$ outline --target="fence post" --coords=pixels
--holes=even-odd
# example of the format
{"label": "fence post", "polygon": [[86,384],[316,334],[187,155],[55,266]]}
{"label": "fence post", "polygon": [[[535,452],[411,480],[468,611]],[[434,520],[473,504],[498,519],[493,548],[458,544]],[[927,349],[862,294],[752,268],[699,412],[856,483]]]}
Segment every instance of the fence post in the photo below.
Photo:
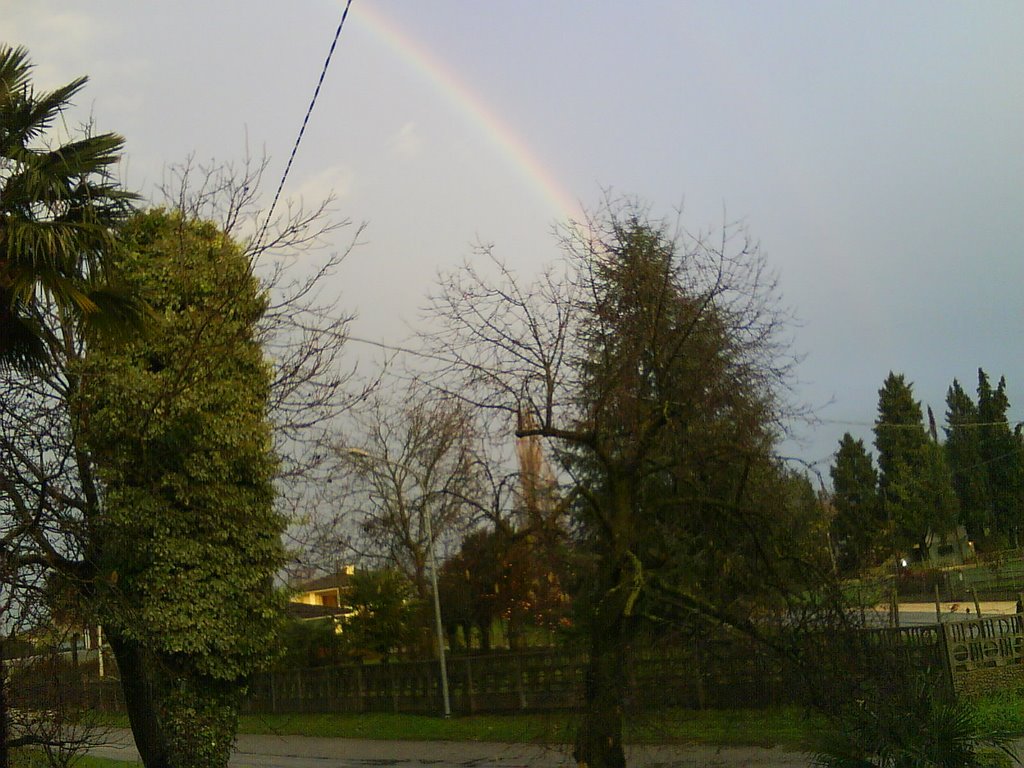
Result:
{"label": "fence post", "polygon": [[954,701],[957,697],[957,693],[953,668],[953,662],[950,651],[951,641],[950,635],[954,628],[954,624],[940,624],[938,627],[939,645],[943,674],[950,696]]}
{"label": "fence post", "polygon": [[937,581],[934,586],[934,595],[936,615],[937,623],[941,624],[942,620],[940,603],[939,592],[939,586]]}
{"label": "fence post", "polygon": [[357,700],[356,711],[363,713],[368,711],[366,699],[365,685],[363,675],[363,666],[361,658],[356,665],[356,686]]}
{"label": "fence post", "polygon": [[706,706],[706,697],[704,685],[704,678],[700,643],[699,639],[694,639],[694,671],[698,710],[704,710]]}
{"label": "fence post", "polygon": [[466,705],[468,714],[472,715],[476,713],[476,705],[471,660],[471,656],[467,654],[465,658],[465,677]]}
{"label": "fence post", "polygon": [[519,709],[524,711],[527,707],[527,701],[523,683],[522,661],[521,652],[517,652],[515,658],[516,691],[518,695],[519,703]]}
{"label": "fence post", "polygon": [[395,684],[393,666],[389,661],[386,665],[387,669],[387,673],[386,677],[392,705],[393,712],[397,714],[399,710],[397,687]]}

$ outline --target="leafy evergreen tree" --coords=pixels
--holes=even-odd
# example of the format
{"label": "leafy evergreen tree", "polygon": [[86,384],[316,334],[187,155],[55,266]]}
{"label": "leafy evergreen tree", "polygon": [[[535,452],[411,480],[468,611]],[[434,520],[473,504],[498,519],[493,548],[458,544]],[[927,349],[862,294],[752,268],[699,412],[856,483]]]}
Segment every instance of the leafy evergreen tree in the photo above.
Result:
{"label": "leafy evergreen tree", "polygon": [[890,372],[879,392],[878,413],[874,429],[875,435],[875,445],[878,451],[879,479],[880,488],[884,492],[905,468],[914,468],[922,447],[927,441],[920,402],[914,400],[912,385],[906,381],[904,375]]}
{"label": "leafy evergreen tree", "polygon": [[946,435],[945,450],[952,477],[953,486],[958,498],[963,522],[970,536],[975,539],[985,535],[992,529],[993,523],[987,473],[982,459],[978,407],[955,378],[947,392]]}
{"label": "leafy evergreen tree", "polygon": [[884,510],[880,501],[877,488],[878,478],[872,459],[863,442],[846,433],[840,441],[835,461],[830,470],[833,487],[833,502],[836,514],[832,524],[832,533],[837,552],[837,564],[842,572],[851,573],[871,564],[876,546],[883,540],[886,527]]}
{"label": "leafy evergreen tree", "polygon": [[415,642],[418,627],[415,615],[420,607],[416,599],[415,589],[403,574],[393,568],[376,571],[358,571],[352,577],[350,594],[347,599],[349,612],[342,620],[342,638],[350,651],[378,653],[386,660],[402,648]]}
{"label": "leafy evergreen tree", "polygon": [[89,555],[100,576],[84,598],[106,629],[121,672],[125,700],[137,745],[148,768],[226,765],[234,738],[242,692],[250,675],[271,661],[279,614],[271,580],[284,559],[280,538],[284,521],[274,507],[273,477],[276,468],[267,409],[272,374],[257,337],[257,325],[266,308],[266,298],[239,247],[210,223],[186,222],[178,215],[155,211],[137,216],[124,231],[128,247],[119,260],[122,274],[136,293],[147,297],[157,316],[143,339],[92,346],[74,373],[82,383],[71,406],[80,420],[80,444],[89,451],[104,489],[99,515],[90,520]]}
{"label": "leafy evergreen tree", "polygon": [[987,374],[979,368],[978,377],[978,437],[981,471],[987,478],[990,512],[993,529],[1004,538],[1006,544],[1018,546],[1024,500],[1024,470],[1022,446],[1019,433],[1011,430],[1007,417],[1009,407],[1005,378],[1001,377],[995,389],[991,387]]}
{"label": "leafy evergreen tree", "polygon": [[[99,290],[110,288],[106,276],[116,275],[129,301],[150,299],[142,334],[92,333],[97,312],[87,318],[54,293],[31,306],[20,306],[46,343],[43,365],[0,364],[0,588],[23,605],[38,599],[41,584],[67,584],[68,608],[86,622],[101,621],[115,652],[135,740],[147,768],[225,765],[230,753],[239,700],[247,679],[273,655],[280,603],[270,587],[282,560],[279,490],[297,492],[319,467],[311,448],[324,446],[326,420],[341,411],[345,377],[336,370],[346,320],[310,296],[328,268],[282,288],[278,271],[266,286],[253,275],[255,260],[265,247],[247,251],[199,212],[225,218],[225,226],[236,226],[252,203],[243,181],[257,182],[248,171],[241,179],[217,175],[216,192],[209,194],[211,175],[194,196],[183,179],[178,213],[153,212],[132,219],[118,234],[118,248],[104,253]],[[316,239],[317,216],[292,218],[271,247],[282,254]],[[0,249],[0,284],[10,276],[11,256]],[[5,202],[14,198],[7,166],[0,171]],[[10,217],[0,219],[0,241],[11,234]],[[76,282],[72,289],[86,294],[94,285]],[[262,353],[272,348],[276,367]]]}
{"label": "leafy evergreen tree", "polygon": [[879,451],[878,462],[880,469],[879,488],[886,515],[893,527],[895,545],[904,549],[917,545],[925,552],[928,534],[944,535],[955,530],[958,512],[949,469],[938,443],[929,437],[924,427],[921,406],[913,397],[912,384],[908,383],[903,375],[890,372],[879,392],[878,416],[875,427],[875,444]]}
{"label": "leafy evergreen tree", "polygon": [[913,502],[917,495],[914,485],[921,472],[924,449],[927,441],[920,402],[914,400],[912,386],[902,374],[890,372],[879,391],[878,414],[874,429],[879,469],[879,490],[885,513],[893,526],[894,542],[899,547],[908,548],[917,543],[923,544],[927,533],[927,523],[922,517],[920,507]]}
{"label": "leafy evergreen tree", "polygon": [[922,514],[927,520],[929,530],[934,534],[944,538],[950,534],[954,534],[960,521],[959,505],[952,482],[952,477],[943,447],[937,441],[929,441],[923,450],[922,475],[918,485],[918,502],[922,508]]}

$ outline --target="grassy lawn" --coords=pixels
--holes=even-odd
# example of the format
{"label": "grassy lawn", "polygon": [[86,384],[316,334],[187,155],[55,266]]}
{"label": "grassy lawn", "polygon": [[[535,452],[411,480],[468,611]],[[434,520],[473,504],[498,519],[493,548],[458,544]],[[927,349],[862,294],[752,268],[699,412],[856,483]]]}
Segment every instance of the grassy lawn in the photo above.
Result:
{"label": "grassy lawn", "polygon": [[1002,730],[1016,736],[1024,736],[1024,694],[1003,693],[990,696],[979,701],[976,705],[977,714],[987,730],[992,731]]}
{"label": "grassy lawn", "polygon": [[[385,714],[345,715],[249,715],[241,718],[240,733],[257,734],[284,734],[325,737],[395,740],[439,740],[558,744],[569,742],[576,722],[570,713],[551,713],[542,715],[478,716],[454,717],[448,720],[437,717]],[[626,738],[628,743],[778,746],[797,750],[806,748],[819,721],[809,718],[798,708],[778,708],[766,710],[728,710],[708,711],[670,710],[627,721]],[[83,756],[75,768],[141,768],[141,763]],[[46,768],[45,759],[22,750],[11,768]],[[105,726],[128,727],[126,716],[98,716]],[[993,711],[996,718],[1005,719],[1004,708]]]}
{"label": "grassy lawn", "polygon": [[[142,763],[133,761],[123,761],[82,756],[74,764],[75,768],[143,768]],[[48,763],[42,754],[33,754],[32,751],[15,750],[12,759],[11,768],[47,768]]]}
{"label": "grassy lawn", "polygon": [[[241,717],[239,732],[249,734],[285,734],[321,737],[408,740],[490,741],[516,743],[567,743],[571,740],[576,720],[570,712],[530,715],[481,715],[456,717],[446,720],[438,717],[388,714],[317,714],[249,715]],[[808,736],[821,723],[794,706],[763,710],[670,710],[628,719],[625,736],[628,743],[641,743],[779,746],[800,749],[808,744]],[[108,724],[127,728],[126,718],[114,716]]]}
{"label": "grassy lawn", "polygon": [[727,746],[745,745],[771,747],[775,746],[798,750],[808,748],[813,734],[825,724],[820,716],[810,715],[799,707],[779,707],[770,709],[744,710],[672,710],[650,715],[627,726],[627,740],[636,743],[688,743]]}
{"label": "grassy lawn", "polygon": [[[546,715],[478,716],[454,717],[448,720],[437,717],[384,714],[346,715],[252,715],[241,718],[240,733],[259,734],[290,734],[307,736],[393,740],[433,740],[564,743],[570,740],[576,722],[570,713],[551,713]],[[809,716],[799,707],[781,707],[761,710],[669,710],[628,720],[626,731],[627,743],[776,746],[796,750],[809,749],[814,737],[826,725],[819,716]],[[1024,696],[1007,694],[987,698],[977,704],[977,714],[989,730],[1000,729],[1024,736]],[[138,768],[141,764],[85,757],[77,766],[81,768]],[[36,768],[46,764],[25,759],[15,762],[14,768]],[[127,727],[125,717],[110,716],[104,719],[109,726]]]}

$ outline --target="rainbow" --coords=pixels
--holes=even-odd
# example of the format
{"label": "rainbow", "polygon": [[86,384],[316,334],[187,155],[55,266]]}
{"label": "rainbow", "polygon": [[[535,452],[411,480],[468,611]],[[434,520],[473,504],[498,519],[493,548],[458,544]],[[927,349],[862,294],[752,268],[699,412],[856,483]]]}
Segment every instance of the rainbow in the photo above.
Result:
{"label": "rainbow", "polygon": [[554,210],[561,221],[580,220],[582,216],[580,203],[567,192],[558,180],[540,161],[535,153],[519,135],[438,57],[403,31],[395,22],[367,3],[356,2],[353,6],[353,13],[378,40],[428,80],[440,94],[480,130],[530,187]]}

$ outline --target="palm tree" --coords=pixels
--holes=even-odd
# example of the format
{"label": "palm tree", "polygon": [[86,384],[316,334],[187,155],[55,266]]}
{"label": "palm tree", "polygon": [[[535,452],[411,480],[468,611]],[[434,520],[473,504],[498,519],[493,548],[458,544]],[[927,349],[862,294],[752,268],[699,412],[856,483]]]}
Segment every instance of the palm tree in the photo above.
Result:
{"label": "palm tree", "polygon": [[50,307],[87,332],[140,320],[142,304],[117,291],[107,258],[117,244],[116,227],[131,211],[135,196],[119,188],[110,171],[120,155],[125,140],[115,133],[87,135],[62,143],[46,143],[46,135],[70,100],[88,81],[84,76],[50,92],[35,92],[29,79],[33,65],[23,47],[0,46],[0,368],[28,370],[45,364],[49,356],[41,314]]}

